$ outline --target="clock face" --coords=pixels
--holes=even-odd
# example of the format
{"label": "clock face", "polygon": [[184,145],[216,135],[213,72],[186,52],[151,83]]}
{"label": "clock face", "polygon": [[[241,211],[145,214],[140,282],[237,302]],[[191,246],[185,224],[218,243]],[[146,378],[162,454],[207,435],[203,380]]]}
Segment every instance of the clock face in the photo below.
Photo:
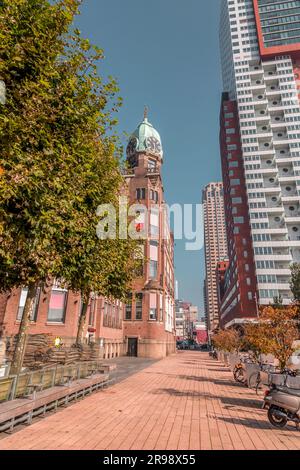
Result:
{"label": "clock face", "polygon": [[157,154],[160,154],[162,150],[161,144],[160,144],[159,140],[152,136],[153,137],[148,137],[146,140],[146,148],[151,151]]}
{"label": "clock face", "polygon": [[138,143],[137,139],[134,136],[129,142],[126,150],[127,156],[130,156],[134,154],[136,150]]}

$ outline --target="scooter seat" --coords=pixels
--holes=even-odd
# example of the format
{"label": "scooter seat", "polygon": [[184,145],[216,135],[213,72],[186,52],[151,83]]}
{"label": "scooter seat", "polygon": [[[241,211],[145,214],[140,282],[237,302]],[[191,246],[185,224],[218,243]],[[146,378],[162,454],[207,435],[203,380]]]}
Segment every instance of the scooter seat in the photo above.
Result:
{"label": "scooter seat", "polygon": [[293,389],[286,387],[279,387],[277,388],[280,392],[281,391],[287,394],[295,396],[300,397],[300,390]]}

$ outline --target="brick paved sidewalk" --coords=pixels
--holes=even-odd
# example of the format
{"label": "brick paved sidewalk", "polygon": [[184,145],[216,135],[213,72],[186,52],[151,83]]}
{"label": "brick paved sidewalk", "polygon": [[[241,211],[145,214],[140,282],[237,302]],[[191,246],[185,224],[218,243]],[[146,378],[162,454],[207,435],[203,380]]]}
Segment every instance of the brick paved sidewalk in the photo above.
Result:
{"label": "brick paved sidewalk", "polygon": [[293,450],[300,449],[300,434],[293,426],[282,431],[272,428],[267,421],[266,412],[261,409],[261,400],[255,393],[233,383],[231,373],[219,363],[209,358],[207,353],[183,351],[176,355],[155,363],[102,392],[95,394],[32,425],[0,441],[0,449],[50,449],[127,450],[131,449],[160,450],[219,450],[226,449]]}

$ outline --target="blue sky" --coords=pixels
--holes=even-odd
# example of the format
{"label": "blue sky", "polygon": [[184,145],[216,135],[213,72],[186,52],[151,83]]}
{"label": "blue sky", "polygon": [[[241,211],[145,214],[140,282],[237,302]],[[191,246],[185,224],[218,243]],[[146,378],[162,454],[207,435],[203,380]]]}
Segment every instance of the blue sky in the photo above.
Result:
{"label": "blue sky", "polygon": [[[118,130],[120,134],[132,132],[142,119],[144,104],[150,106],[149,119],[161,135],[165,154],[164,175],[165,194],[168,203],[200,204],[202,188],[209,182],[219,180],[221,174],[218,142],[221,77],[219,58],[218,31],[220,0],[85,0],[77,24],[85,37],[104,49],[106,58],[99,68],[100,74],[104,76],[112,75],[118,80],[124,103],[118,116],[119,122]],[[176,277],[179,283],[179,296],[201,307],[203,302],[204,251],[192,252],[185,251],[184,241],[176,241],[175,259]]]}

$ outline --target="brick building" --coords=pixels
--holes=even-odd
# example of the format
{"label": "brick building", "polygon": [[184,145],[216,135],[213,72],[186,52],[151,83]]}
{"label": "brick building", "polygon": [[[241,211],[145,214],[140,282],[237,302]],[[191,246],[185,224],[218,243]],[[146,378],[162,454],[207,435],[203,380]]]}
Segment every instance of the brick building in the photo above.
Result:
{"label": "brick building", "polygon": [[[127,150],[127,158],[130,168],[125,176],[125,188],[131,204],[142,204],[148,213],[143,213],[143,207],[137,215],[136,232],[148,231],[146,240],[141,241],[141,247],[144,251],[144,257],[147,261],[141,263],[141,275],[134,282],[131,300],[126,307],[119,301],[112,301],[96,296],[90,299],[84,331],[84,343],[92,342],[98,344],[100,357],[111,358],[126,354],[134,356],[161,358],[176,351],[175,328],[174,271],[174,239],[169,227],[168,218],[164,209],[164,197],[161,170],[163,159],[160,136],[146,117],[131,138]],[[63,289],[55,284],[46,290],[40,289],[37,296],[34,315],[31,321],[28,333],[32,335],[39,334],[51,334],[53,338],[60,337],[65,346],[73,345],[77,334],[78,322],[81,309],[81,299],[79,294]],[[27,294],[27,289],[17,289],[9,294],[0,294],[0,338],[6,342],[18,333]]]}
{"label": "brick building", "polygon": [[[81,306],[81,300],[80,295],[60,288],[55,285],[47,292],[40,289],[37,295],[35,309],[28,333],[33,335],[38,334],[50,334],[54,337],[61,337],[64,346],[70,346],[74,343],[77,333],[78,322]],[[112,303],[101,297],[95,297],[90,299],[84,333],[84,343],[95,342],[99,347],[99,356],[105,358],[113,358],[124,354],[123,341],[123,319],[124,305],[118,301]],[[0,299],[0,338],[7,340],[18,332],[27,293],[27,289],[17,289],[8,294],[1,294]]]}
{"label": "brick building", "polygon": [[147,261],[144,265],[139,277],[134,282],[132,298],[126,306],[124,322],[124,335],[126,344],[127,354],[133,356],[160,358],[175,352],[176,345],[175,336],[174,247],[174,240],[168,224],[168,219],[164,210],[165,205],[162,175],[163,154],[160,135],[149,122],[146,113],[144,119],[130,138],[127,150],[127,157],[128,169],[125,176],[128,186],[130,204],[141,204],[136,213],[136,225],[145,237],[141,246]]}

